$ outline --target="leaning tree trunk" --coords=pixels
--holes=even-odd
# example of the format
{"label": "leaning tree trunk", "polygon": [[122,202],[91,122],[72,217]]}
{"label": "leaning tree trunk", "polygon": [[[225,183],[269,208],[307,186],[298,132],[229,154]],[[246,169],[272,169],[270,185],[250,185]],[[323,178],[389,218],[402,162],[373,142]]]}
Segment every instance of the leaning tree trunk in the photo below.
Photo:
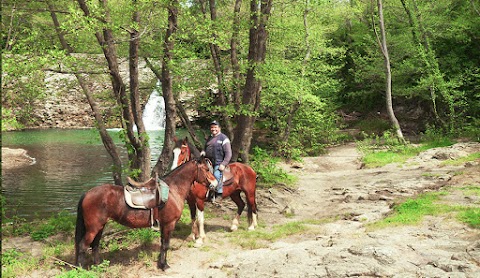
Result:
{"label": "leaning tree trunk", "polygon": [[[108,153],[112,159],[114,167],[112,172],[113,176],[114,184],[122,185],[122,162],[114,141],[108,133],[105,125],[103,119],[102,114],[88,87],[88,81],[81,75],[77,73],[73,73],[78,81],[81,88],[92,110],[95,119],[97,124],[97,128],[100,134],[102,142]],[[48,8],[50,12],[54,25],[56,33],[59,39],[62,48],[66,51],[67,55],[71,56],[71,54],[75,52],[73,48],[68,44],[65,38],[64,33],[60,28],[60,24],[56,15],[55,10],[51,2],[47,2]]]}
{"label": "leaning tree trunk", "polygon": [[[140,137],[144,137],[144,130],[141,130],[143,126],[142,119],[137,113],[142,113],[136,108],[132,108],[138,101],[138,94],[133,93],[130,97],[127,94],[126,86],[120,73],[119,65],[116,47],[116,40],[111,29],[104,27],[103,31],[94,33],[100,46],[108,65],[110,75],[114,94],[122,113],[122,124],[125,128],[126,132],[126,140],[125,144],[132,148],[134,152],[128,152],[129,160],[133,163],[131,168],[142,167],[145,169],[138,168],[141,172],[143,177],[149,174],[145,170],[150,168],[149,152],[145,150],[149,148],[146,140],[137,138],[134,131],[134,126],[140,127],[139,131]],[[108,2],[107,0],[99,0],[100,5],[103,10],[102,18],[100,20],[108,26],[111,21]],[[138,63],[138,59],[135,59],[139,48],[134,45],[138,42],[138,37],[133,33],[136,37],[130,47],[131,63]],[[86,0],[76,0],[84,13],[85,17],[91,18],[95,18],[90,12]],[[139,21],[134,12],[133,17],[133,21]],[[132,64],[130,68],[132,71]]]}
{"label": "leaning tree trunk", "polygon": [[405,143],[405,139],[404,139],[402,131],[398,121],[394,113],[392,101],[392,81],[390,61],[389,56],[386,39],[386,35],[384,23],[383,10],[382,0],[377,0],[378,9],[379,15],[379,19],[381,35],[381,42],[379,42],[382,53],[384,57],[384,62],[386,78],[386,106],[388,115],[397,135],[398,139],[403,143]]}
{"label": "leaning tree trunk", "polygon": [[164,53],[162,61],[162,65],[161,76],[158,76],[158,72],[156,73],[157,77],[161,80],[163,96],[165,102],[166,116],[165,137],[162,152],[153,170],[152,176],[156,174],[162,176],[166,171],[170,162],[170,157],[173,150],[173,141],[175,134],[176,126],[175,128],[176,113],[175,100],[173,95],[172,80],[170,65],[173,59],[174,41],[175,43],[174,35],[177,29],[178,4],[178,0],[170,0],[168,7],[168,28],[167,26],[164,42]]}

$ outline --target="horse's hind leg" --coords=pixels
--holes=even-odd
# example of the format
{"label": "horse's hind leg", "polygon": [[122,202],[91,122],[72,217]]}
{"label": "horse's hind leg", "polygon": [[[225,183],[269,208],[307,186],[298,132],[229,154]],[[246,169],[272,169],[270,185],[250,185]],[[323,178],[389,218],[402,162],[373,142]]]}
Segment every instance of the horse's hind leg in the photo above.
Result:
{"label": "horse's hind leg", "polygon": [[245,203],[242,199],[240,195],[240,191],[236,191],[231,194],[231,198],[237,206],[237,212],[232,222],[231,231],[235,231],[238,229],[240,217],[242,212],[243,212],[245,205]]}
{"label": "horse's hind leg", "polygon": [[103,229],[101,229],[97,234],[94,239],[90,246],[92,247],[92,250],[94,262],[95,265],[100,263],[100,257],[99,250],[100,240],[102,236],[103,232]]}
{"label": "horse's hind leg", "polygon": [[257,219],[257,210],[255,196],[255,192],[251,193],[253,194],[246,194],[248,210],[248,221],[249,225],[248,230],[253,230],[258,226]]}

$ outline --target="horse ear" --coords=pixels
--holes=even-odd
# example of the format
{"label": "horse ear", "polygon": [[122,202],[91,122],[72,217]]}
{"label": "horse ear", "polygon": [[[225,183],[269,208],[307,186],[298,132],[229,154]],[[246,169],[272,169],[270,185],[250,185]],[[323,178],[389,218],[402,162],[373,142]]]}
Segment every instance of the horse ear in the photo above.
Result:
{"label": "horse ear", "polygon": [[187,135],[183,141],[183,144],[187,144],[188,142],[188,138]]}

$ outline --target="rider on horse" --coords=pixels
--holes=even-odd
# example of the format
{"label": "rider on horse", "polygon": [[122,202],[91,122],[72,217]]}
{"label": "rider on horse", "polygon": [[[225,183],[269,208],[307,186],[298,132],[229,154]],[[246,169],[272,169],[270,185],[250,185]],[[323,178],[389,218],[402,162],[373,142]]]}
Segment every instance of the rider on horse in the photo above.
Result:
{"label": "rider on horse", "polygon": [[210,129],[211,135],[207,138],[204,149],[205,151],[201,153],[204,154],[206,158],[210,159],[212,162],[214,171],[214,175],[218,181],[218,185],[215,191],[216,191],[215,197],[221,197],[223,192],[223,181],[222,183],[223,172],[230,161],[232,156],[231,143],[229,139],[226,135],[221,132],[221,127],[218,121],[215,120],[210,123]]}

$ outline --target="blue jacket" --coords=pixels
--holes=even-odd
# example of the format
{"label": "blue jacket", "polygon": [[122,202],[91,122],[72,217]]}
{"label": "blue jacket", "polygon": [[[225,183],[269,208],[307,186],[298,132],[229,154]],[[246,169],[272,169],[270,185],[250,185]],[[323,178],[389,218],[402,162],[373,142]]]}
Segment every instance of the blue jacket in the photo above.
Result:
{"label": "blue jacket", "polygon": [[226,166],[229,163],[232,156],[231,144],[229,139],[224,133],[219,133],[216,137],[210,136],[207,140],[205,144],[205,153],[207,158],[211,160],[215,167],[216,166],[222,164]]}

